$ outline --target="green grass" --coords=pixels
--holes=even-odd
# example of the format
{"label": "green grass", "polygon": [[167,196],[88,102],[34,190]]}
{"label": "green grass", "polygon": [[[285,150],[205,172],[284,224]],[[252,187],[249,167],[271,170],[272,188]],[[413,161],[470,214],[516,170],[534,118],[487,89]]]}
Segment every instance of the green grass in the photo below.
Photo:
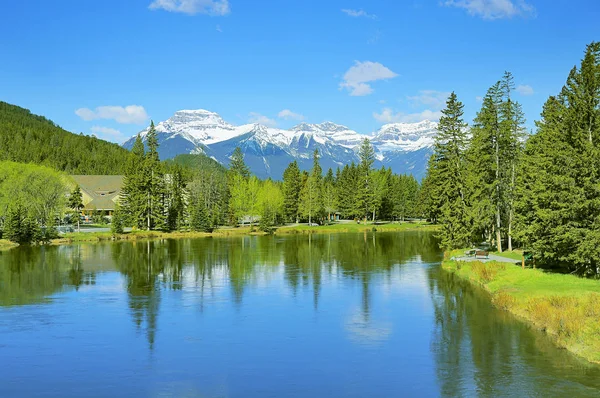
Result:
{"label": "green grass", "polygon": [[[53,241],[54,244],[81,242],[92,242],[114,240],[131,240],[161,238],[193,238],[211,236],[263,235],[265,234],[258,230],[257,225],[253,228],[247,227],[232,228],[234,227],[223,227],[216,229],[213,233],[187,232],[133,231],[114,236],[111,232],[104,232],[68,233]],[[391,223],[378,225],[349,223],[310,227],[306,225],[283,227],[276,228],[275,234],[293,234],[326,233],[361,232],[372,231],[375,226],[377,231],[401,231],[424,230],[435,230],[437,226],[421,222],[416,223]]]}
{"label": "green grass", "polygon": [[550,335],[558,346],[566,349],[592,362],[600,363],[600,325],[598,321],[600,314],[600,281],[585,279],[572,275],[556,274],[509,264],[473,262],[459,262],[448,259],[465,251],[459,250],[447,254],[443,264],[443,268],[475,284],[483,286],[491,295],[493,303],[498,307],[519,316]]}
{"label": "green grass", "polygon": [[309,233],[325,233],[348,232],[359,232],[372,231],[374,227],[378,231],[401,231],[424,230],[434,230],[438,226],[423,222],[417,222],[413,223],[394,223],[378,224],[366,223],[368,224],[346,223],[318,226],[307,226],[307,225],[279,227],[275,233],[280,234]]}

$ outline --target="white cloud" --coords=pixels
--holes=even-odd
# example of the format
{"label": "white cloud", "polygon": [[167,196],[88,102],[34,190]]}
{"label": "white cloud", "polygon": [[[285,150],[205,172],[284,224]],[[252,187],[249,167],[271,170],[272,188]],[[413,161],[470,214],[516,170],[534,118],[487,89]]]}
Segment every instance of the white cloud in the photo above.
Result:
{"label": "white cloud", "polygon": [[343,80],[340,84],[340,89],[347,88],[351,96],[365,96],[373,93],[373,89],[369,83],[381,80],[385,80],[397,77],[398,75],[383,65],[379,63],[368,61],[363,62],[355,61],[355,65],[350,68],[345,74]]}
{"label": "white cloud", "polygon": [[255,112],[251,112],[249,115],[249,122],[251,123],[260,124],[269,127],[274,127],[278,124],[277,123],[276,121],[268,117]]}
{"label": "white cloud", "polygon": [[185,13],[189,15],[202,14],[207,14],[213,16],[222,16],[226,15],[230,12],[229,1],[227,0],[154,0],[149,7],[152,10],[162,9],[171,12]]}
{"label": "white cloud", "polygon": [[485,99],[481,96],[476,96],[476,101],[479,102],[483,102],[483,99]]}
{"label": "white cloud", "polygon": [[74,113],[84,120],[87,121],[102,119],[111,119],[123,124],[144,124],[148,118],[148,116],[143,106],[135,105],[130,105],[125,107],[117,106],[102,106],[98,107],[94,110],[87,108],[81,108],[76,110]]}
{"label": "white cloud", "polygon": [[216,31],[218,31],[220,33],[224,32],[223,31],[220,25],[217,25],[216,27]]}
{"label": "white cloud", "polygon": [[516,87],[516,91],[520,94],[524,96],[529,96],[534,94],[534,90],[531,86],[527,85],[520,85]]}
{"label": "white cloud", "polygon": [[341,11],[351,17],[356,17],[354,18],[363,17],[371,19],[377,19],[377,16],[373,14],[370,14],[361,9],[357,10],[353,9],[342,9]]}
{"label": "white cloud", "polygon": [[127,137],[118,130],[111,128],[99,126],[94,126],[90,129],[92,133],[100,138],[105,139],[109,141],[120,143],[125,141]]}
{"label": "white cloud", "polygon": [[286,120],[297,120],[299,121],[304,120],[305,117],[302,115],[294,112],[288,109],[286,109],[279,112],[278,117],[278,118]]}
{"label": "white cloud", "polygon": [[523,0],[448,0],[443,3],[446,6],[461,8],[466,9],[469,14],[473,16],[478,16],[484,19],[491,20],[516,17],[517,16],[523,17],[536,15],[536,11],[534,7]]}
{"label": "white cloud", "polygon": [[373,116],[378,122],[383,123],[413,123],[422,121],[427,120],[434,121],[438,121],[442,115],[441,111],[426,110],[418,113],[411,113],[395,112],[390,108],[384,108],[381,113],[374,112]]}
{"label": "white cloud", "polygon": [[412,102],[416,105],[424,105],[431,108],[435,109],[439,109],[443,108],[447,100],[450,95],[450,92],[442,92],[434,90],[421,90],[418,95],[414,96],[408,96],[407,99]]}

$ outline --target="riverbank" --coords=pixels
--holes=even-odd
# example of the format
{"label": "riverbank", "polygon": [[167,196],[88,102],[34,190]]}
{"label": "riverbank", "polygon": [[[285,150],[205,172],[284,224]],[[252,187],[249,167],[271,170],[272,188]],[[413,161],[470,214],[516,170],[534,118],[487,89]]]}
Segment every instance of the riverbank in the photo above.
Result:
{"label": "riverbank", "polygon": [[[230,226],[216,229],[213,233],[191,232],[171,232],[149,231],[133,231],[115,235],[110,232],[100,232],[68,233],[52,241],[53,244],[62,244],[82,242],[91,242],[117,240],[164,239],[198,238],[205,237],[218,237],[248,235],[254,236],[259,235],[267,235],[256,227],[252,228],[248,227],[231,228]],[[332,224],[333,225],[311,227],[307,225],[299,225],[278,227],[274,233],[275,235],[298,234],[346,233],[349,232],[366,232],[373,231],[373,227],[378,231],[410,231],[423,230],[428,231],[435,230],[438,226],[422,222],[417,222],[413,223],[363,224],[350,223]]]}
{"label": "riverbank", "polygon": [[18,246],[18,244],[8,241],[9,240],[0,239],[0,250],[3,250],[10,249],[10,248]]}
{"label": "riverbank", "polygon": [[548,334],[557,345],[593,363],[600,363],[600,291],[600,282],[571,275],[550,273],[537,269],[523,268],[515,260],[515,265],[495,262],[484,263],[479,261],[456,261],[450,260],[463,254],[465,250],[457,250],[446,254],[441,267],[474,284],[481,286],[490,293],[493,304],[500,309],[508,311]]}

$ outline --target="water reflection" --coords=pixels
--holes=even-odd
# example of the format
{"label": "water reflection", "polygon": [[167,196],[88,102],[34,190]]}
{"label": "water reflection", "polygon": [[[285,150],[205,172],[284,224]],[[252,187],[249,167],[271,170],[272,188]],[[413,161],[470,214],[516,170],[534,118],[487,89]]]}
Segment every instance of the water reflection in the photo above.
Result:
{"label": "water reflection", "polygon": [[[11,369],[0,376],[0,396],[5,391],[2,381],[44,377],[40,363],[55,364],[59,350],[76,352],[60,358],[61,365],[96,379],[98,368],[107,369],[105,381],[128,375],[126,384],[117,385],[125,391],[133,384],[161,390],[227,391],[227,396],[264,396],[247,390],[260,380],[271,384],[270,395],[322,396],[327,391],[338,391],[345,396],[439,396],[597,396],[600,388],[600,368],[582,363],[566,352],[556,349],[545,335],[531,330],[509,315],[492,308],[486,295],[440,269],[441,254],[433,234],[415,232],[220,238],[142,241],[16,249],[0,252],[0,356],[17,365],[22,361],[23,374]],[[111,384],[98,378],[99,395],[112,395]],[[141,370],[139,359],[149,352],[157,360]],[[69,385],[76,397],[87,393]],[[110,368],[100,361],[110,358]]]}
{"label": "water reflection", "polygon": [[433,330],[432,349],[436,357],[438,378],[443,396],[523,396],[525,391],[545,391],[547,396],[597,396],[600,388],[600,368],[583,362],[566,351],[557,349],[545,334],[532,329],[509,314],[493,308],[485,292],[475,289],[454,275],[435,268],[430,268],[430,288],[434,303],[435,325]]}

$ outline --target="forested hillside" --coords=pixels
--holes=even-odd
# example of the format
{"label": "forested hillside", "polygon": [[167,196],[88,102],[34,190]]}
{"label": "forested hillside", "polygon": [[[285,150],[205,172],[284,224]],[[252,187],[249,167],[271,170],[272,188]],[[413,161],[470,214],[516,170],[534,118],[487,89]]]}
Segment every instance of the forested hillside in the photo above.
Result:
{"label": "forested hillside", "polygon": [[0,101],[0,160],[6,160],[23,163],[32,163],[48,166],[70,174],[123,174],[130,153],[116,144],[110,143],[93,137],[73,134],[61,128],[51,121],[43,117],[32,114],[29,110]]}

